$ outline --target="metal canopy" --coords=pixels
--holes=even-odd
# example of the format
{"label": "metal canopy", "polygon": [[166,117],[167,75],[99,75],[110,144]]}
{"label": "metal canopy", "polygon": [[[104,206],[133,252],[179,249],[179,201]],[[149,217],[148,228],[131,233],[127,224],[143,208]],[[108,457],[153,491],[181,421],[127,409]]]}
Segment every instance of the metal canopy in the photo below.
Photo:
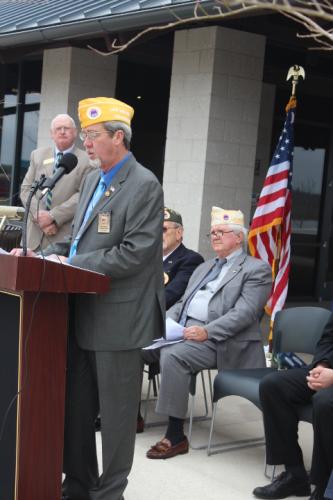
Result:
{"label": "metal canopy", "polygon": [[[77,38],[92,37],[103,33],[117,32],[139,28],[152,23],[170,22],[175,19],[172,11],[180,15],[189,15],[193,10],[195,2],[190,0],[65,0],[0,0],[0,48],[13,48],[18,46],[65,40],[69,38]],[[207,5],[215,3],[207,0]]]}

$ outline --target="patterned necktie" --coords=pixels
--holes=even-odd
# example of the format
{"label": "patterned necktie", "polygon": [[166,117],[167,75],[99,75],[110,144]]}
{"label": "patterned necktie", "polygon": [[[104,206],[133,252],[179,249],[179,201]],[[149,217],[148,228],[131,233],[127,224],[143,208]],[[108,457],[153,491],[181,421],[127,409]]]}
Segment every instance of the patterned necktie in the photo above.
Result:
{"label": "patterned necktie", "polygon": [[101,178],[99,182],[87,208],[85,214],[83,221],[73,243],[72,243],[69,254],[69,259],[76,254],[77,250],[78,243],[79,241],[85,225],[91,215],[93,210],[98,202],[105,191],[107,186],[103,178]]}
{"label": "patterned necktie", "polygon": [[210,282],[216,279],[219,275],[221,271],[222,267],[227,261],[227,259],[218,259],[214,265],[211,269],[198,284],[188,297],[183,305],[183,308],[178,323],[185,326],[187,318],[187,313],[190,303],[197,291],[203,288]]}
{"label": "patterned necktie", "polygon": [[[46,210],[51,210],[52,202],[52,192],[53,191],[49,190],[46,195],[45,198],[45,204]],[[62,152],[58,152],[56,155],[56,159],[53,170],[53,174],[54,174],[63,156],[63,154]]]}

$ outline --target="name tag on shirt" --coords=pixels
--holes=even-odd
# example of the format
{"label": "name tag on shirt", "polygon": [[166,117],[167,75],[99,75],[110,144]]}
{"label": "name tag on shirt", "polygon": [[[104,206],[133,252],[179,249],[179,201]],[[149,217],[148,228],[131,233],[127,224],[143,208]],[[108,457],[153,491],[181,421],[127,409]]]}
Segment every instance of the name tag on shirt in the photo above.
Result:
{"label": "name tag on shirt", "polygon": [[103,233],[105,234],[110,233],[111,227],[111,216],[110,212],[100,212],[98,215],[98,233]]}
{"label": "name tag on shirt", "polygon": [[54,158],[47,158],[49,159],[45,159],[43,162],[44,165],[46,165],[54,163]]}

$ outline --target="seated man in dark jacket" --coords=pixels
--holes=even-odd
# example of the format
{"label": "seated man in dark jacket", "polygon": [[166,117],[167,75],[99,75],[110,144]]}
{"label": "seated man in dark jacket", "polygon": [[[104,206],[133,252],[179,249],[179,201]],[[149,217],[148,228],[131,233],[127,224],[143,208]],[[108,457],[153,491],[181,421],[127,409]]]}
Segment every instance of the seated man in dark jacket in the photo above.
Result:
{"label": "seated man in dark jacket", "polygon": [[203,257],[198,253],[185,247],[182,242],[184,229],[181,215],[177,212],[166,207],[164,211],[163,236],[163,260],[164,278],[166,301],[166,309],[168,309],[180,299],[186,288],[188,281],[196,267],[204,261]]}
{"label": "seated man in dark jacket", "polygon": [[[202,256],[198,253],[185,247],[182,242],[184,230],[181,214],[165,206],[164,211],[163,236],[163,261],[166,307],[166,311],[179,300],[183,294],[190,278],[193,272],[204,260]],[[137,433],[142,433],[144,429],[144,422],[139,409],[137,424]],[[159,369],[158,363],[155,363],[156,367],[155,373],[158,373]]]}
{"label": "seated man in dark jacket", "polygon": [[[269,499],[281,499],[290,496],[303,496],[310,495],[310,500],[321,500],[325,498],[324,493],[333,465],[333,318],[332,314],[318,343],[313,361],[310,366],[283,371],[279,371],[265,376],[260,385],[260,397],[262,405],[265,431],[267,463],[272,465],[285,464],[286,471],[281,473],[273,482],[265,486],[255,488],[253,493],[256,498]],[[311,402],[313,407],[313,423],[314,437],[311,472],[309,481],[304,465],[302,452],[298,442],[298,424],[297,407]],[[311,494],[310,483],[315,485],[315,490]]]}

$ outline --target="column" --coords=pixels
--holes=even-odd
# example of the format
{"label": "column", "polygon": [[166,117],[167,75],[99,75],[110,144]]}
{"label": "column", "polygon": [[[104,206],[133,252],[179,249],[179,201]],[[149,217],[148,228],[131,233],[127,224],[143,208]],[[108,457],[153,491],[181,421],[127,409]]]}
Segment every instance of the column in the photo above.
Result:
{"label": "column", "polygon": [[59,113],[67,113],[73,117],[79,126],[77,113],[78,101],[84,98],[100,96],[113,97],[115,93],[117,70],[117,56],[103,57],[88,49],[65,47],[67,48],[49,49],[44,51],[43,63],[41,99],[38,138],[38,148],[50,144],[49,132],[51,120]]}
{"label": "column", "polygon": [[209,231],[211,206],[216,205],[231,209],[240,209],[244,212],[248,224],[250,212],[262,82],[265,42],[265,37],[258,35],[215,26],[176,32],[175,39],[163,184],[165,192],[165,204],[178,210],[183,214],[185,231],[185,244],[202,252],[207,258],[210,254],[210,246],[205,234]]}

